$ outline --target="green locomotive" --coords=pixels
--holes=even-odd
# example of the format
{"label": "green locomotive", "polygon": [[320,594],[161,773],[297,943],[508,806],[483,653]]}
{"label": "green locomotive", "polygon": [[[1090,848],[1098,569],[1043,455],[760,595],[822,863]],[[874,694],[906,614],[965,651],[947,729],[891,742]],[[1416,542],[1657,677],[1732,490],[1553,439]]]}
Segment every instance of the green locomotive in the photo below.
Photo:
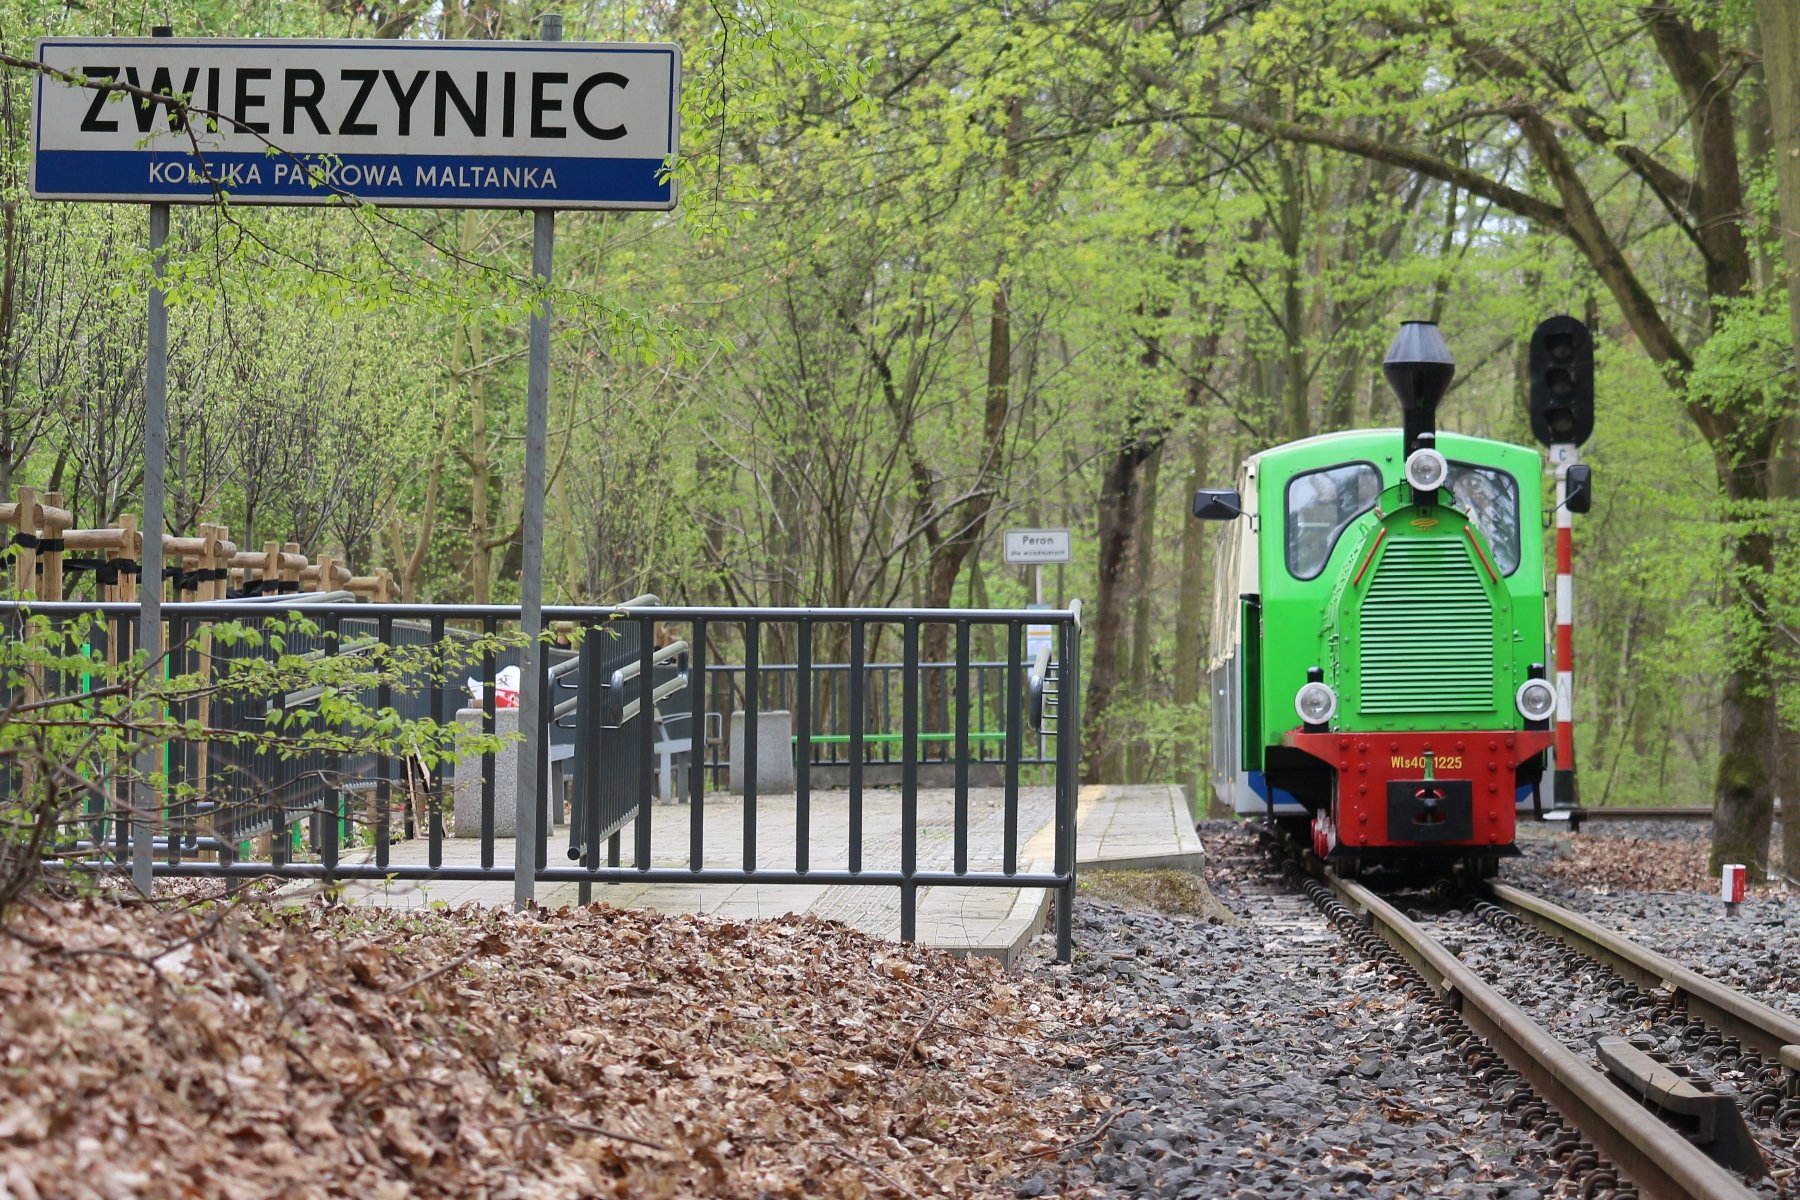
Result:
{"label": "green locomotive", "polygon": [[1404,410],[1404,430],[1360,430],[1318,436],[1265,450],[1241,464],[1235,489],[1197,492],[1194,516],[1225,521],[1217,547],[1210,680],[1213,709],[1212,784],[1219,800],[1241,814],[1265,814],[1309,827],[1317,855],[1353,868],[1370,859],[1463,860],[1484,875],[1513,847],[1519,798],[1532,797],[1543,774],[1558,694],[1547,676],[1540,455],[1517,445],[1435,431],[1435,411],[1455,369],[1434,324],[1412,321],[1403,326],[1384,367]]}

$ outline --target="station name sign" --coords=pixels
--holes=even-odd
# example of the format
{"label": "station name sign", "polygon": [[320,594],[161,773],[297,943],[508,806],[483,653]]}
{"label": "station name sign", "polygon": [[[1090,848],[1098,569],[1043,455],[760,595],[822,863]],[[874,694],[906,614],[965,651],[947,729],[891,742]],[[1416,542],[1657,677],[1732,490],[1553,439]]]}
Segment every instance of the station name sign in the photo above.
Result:
{"label": "station name sign", "polygon": [[1065,528],[1052,529],[1008,529],[1004,533],[1003,560],[1009,564],[1066,563],[1072,561],[1072,541],[1070,531]]}
{"label": "station name sign", "polygon": [[186,99],[192,117],[138,94],[74,84],[40,73],[35,90],[31,192],[36,198],[136,202],[210,202],[222,190],[234,204],[320,204],[344,201],[411,207],[673,209],[677,197],[665,163],[679,148],[680,49],[672,45],[557,42],[112,38],[41,40],[38,61],[92,84],[116,84]]}

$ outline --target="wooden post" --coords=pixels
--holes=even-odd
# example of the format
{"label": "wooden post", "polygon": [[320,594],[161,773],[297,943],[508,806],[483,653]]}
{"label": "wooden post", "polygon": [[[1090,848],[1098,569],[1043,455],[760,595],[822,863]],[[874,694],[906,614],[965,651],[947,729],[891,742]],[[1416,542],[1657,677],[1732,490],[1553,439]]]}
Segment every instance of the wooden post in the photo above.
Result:
{"label": "wooden post", "polygon": [[[23,540],[15,543],[15,588],[18,594],[37,596],[35,540],[43,521],[36,490],[28,485],[17,488],[17,499],[12,508],[10,523]],[[0,509],[0,519],[5,513]]]}
{"label": "wooden post", "polygon": [[394,582],[392,572],[384,568],[369,575],[351,577],[344,586],[358,596],[360,600],[372,603],[390,603],[394,601]]}
{"label": "wooden post", "polygon": [[73,524],[72,514],[66,509],[64,495],[60,492],[49,492],[45,498],[47,503],[42,510],[43,521],[39,550],[41,568],[39,576],[39,599],[60,602],[64,597],[64,547],[61,540]]}
{"label": "wooden post", "polygon": [[298,543],[289,542],[282,546],[282,558],[280,568],[280,580],[284,583],[299,583],[300,573],[307,565],[307,560]]}
{"label": "wooden post", "polygon": [[[125,513],[120,516],[121,537],[117,557],[141,564],[143,553],[143,539],[135,514]],[[133,602],[139,597],[141,581],[137,575],[121,572],[117,581],[113,586],[114,591],[111,599],[123,602]]]}
{"label": "wooden post", "polygon": [[301,570],[298,575],[304,591],[316,593],[338,590],[347,586],[352,577],[348,568],[333,555],[325,554],[320,556],[316,563]]}

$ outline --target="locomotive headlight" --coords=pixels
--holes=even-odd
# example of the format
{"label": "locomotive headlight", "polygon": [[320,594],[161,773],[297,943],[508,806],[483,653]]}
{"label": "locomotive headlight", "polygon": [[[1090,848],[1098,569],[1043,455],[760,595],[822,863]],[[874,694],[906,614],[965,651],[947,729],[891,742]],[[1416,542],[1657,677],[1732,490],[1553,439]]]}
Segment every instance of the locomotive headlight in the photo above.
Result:
{"label": "locomotive headlight", "polygon": [[1306,725],[1323,725],[1336,714],[1338,702],[1335,692],[1326,684],[1314,681],[1306,684],[1296,693],[1295,708],[1300,718]]}
{"label": "locomotive headlight", "polygon": [[1442,454],[1433,448],[1423,447],[1414,451],[1405,461],[1405,477],[1410,486],[1417,491],[1429,491],[1442,487],[1447,479],[1448,465]]}
{"label": "locomotive headlight", "polygon": [[1544,679],[1529,679],[1518,688],[1515,697],[1516,705],[1521,714],[1531,721],[1540,721],[1546,719],[1556,707],[1557,695],[1555,688]]}

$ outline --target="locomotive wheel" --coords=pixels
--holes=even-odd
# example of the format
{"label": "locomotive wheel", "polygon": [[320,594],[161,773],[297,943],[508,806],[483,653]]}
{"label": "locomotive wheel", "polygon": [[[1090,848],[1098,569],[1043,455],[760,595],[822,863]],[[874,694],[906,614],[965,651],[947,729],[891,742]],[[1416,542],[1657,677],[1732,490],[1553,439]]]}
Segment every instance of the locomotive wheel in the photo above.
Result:
{"label": "locomotive wheel", "polygon": [[1499,869],[1499,860],[1498,856],[1478,855],[1469,855],[1462,859],[1460,865],[1462,872],[1470,881],[1489,880],[1497,877]]}

